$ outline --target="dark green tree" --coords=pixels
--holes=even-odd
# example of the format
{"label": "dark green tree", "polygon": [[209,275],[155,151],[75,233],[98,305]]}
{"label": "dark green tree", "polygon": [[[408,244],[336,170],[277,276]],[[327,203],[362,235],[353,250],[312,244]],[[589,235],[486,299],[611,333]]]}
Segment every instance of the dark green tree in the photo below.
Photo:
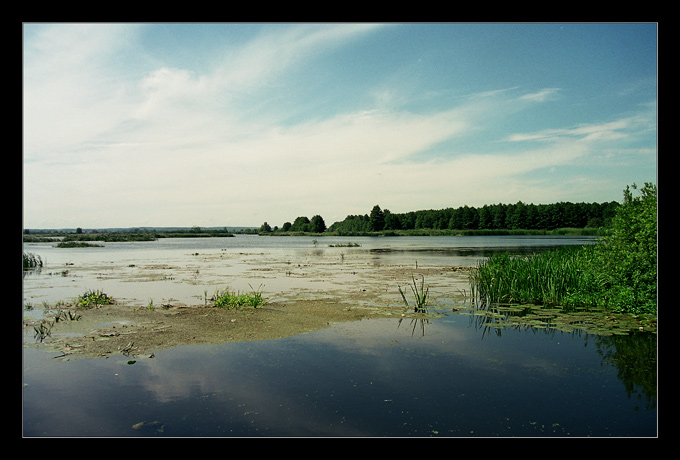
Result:
{"label": "dark green tree", "polygon": [[385,223],[385,217],[384,213],[379,206],[380,205],[375,205],[372,209],[370,215],[371,230],[376,231],[380,231],[384,229]]}
{"label": "dark green tree", "polygon": [[313,216],[309,225],[309,230],[310,232],[319,233],[323,233],[326,229],[326,225],[323,219],[320,215],[316,215],[314,216]]}
{"label": "dark green tree", "polygon": [[386,209],[382,212],[384,212],[385,219],[385,223],[384,230],[397,230],[401,229],[401,221],[398,215],[392,213]]}
{"label": "dark green tree", "polygon": [[309,227],[310,221],[306,216],[301,216],[296,218],[292,225],[290,230],[292,231],[307,232],[309,231]]}

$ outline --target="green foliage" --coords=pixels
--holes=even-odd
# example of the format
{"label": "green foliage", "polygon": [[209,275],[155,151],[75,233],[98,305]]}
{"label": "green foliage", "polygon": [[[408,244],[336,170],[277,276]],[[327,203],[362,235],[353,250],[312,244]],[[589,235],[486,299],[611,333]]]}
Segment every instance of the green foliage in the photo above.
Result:
{"label": "green foliage", "polygon": [[436,210],[424,210],[401,213],[392,213],[386,209],[381,211],[378,205],[374,206],[370,215],[348,215],[343,221],[334,223],[328,230],[340,234],[359,234],[379,231],[400,230],[404,231],[415,230],[447,230],[462,233],[472,231],[501,231],[505,230],[552,231],[561,228],[597,228],[609,226],[619,204],[615,202],[603,203],[576,203],[564,202],[549,204],[526,204],[520,201],[514,204],[502,204],[488,205],[478,208],[471,206],[466,206]]}
{"label": "green foliage", "polygon": [[313,216],[309,225],[309,231],[315,233],[321,233],[325,232],[326,228],[326,225],[323,219],[320,215],[316,215],[314,216]]}
{"label": "green foliage", "polygon": [[624,192],[624,200],[612,220],[611,229],[597,244],[580,247],[567,247],[523,257],[512,257],[507,253],[497,254],[480,263],[471,273],[470,280],[474,299],[484,302],[530,303],[579,307],[604,307],[615,312],[624,312],[636,314],[647,313],[655,314],[657,310],[657,187],[648,183],[640,190],[641,196],[634,197],[629,186]]}
{"label": "green foliage", "polygon": [[289,230],[293,232],[307,232],[309,231],[309,227],[310,221],[306,216],[301,216],[296,218]]}
{"label": "green foliage", "polygon": [[385,214],[377,204],[372,209],[370,215],[370,225],[372,230],[377,232],[382,231],[385,226]]}
{"label": "green foliage", "polygon": [[565,247],[526,256],[512,256],[506,252],[494,254],[471,271],[470,278],[473,298],[483,302],[498,303],[531,303],[549,305],[563,304],[571,293],[579,291],[585,286],[582,276],[585,266],[579,255],[581,247]]}
{"label": "green foliage", "polygon": [[[639,189],[640,196],[634,196],[629,186],[624,192],[624,201],[613,220],[611,230],[594,249],[591,262],[592,279],[595,288],[599,288],[603,304],[616,311],[626,311],[634,313],[656,312],[657,284],[657,187],[649,182]],[[633,184],[632,189],[637,191],[637,186]]]}
{"label": "green foliage", "polygon": [[98,307],[102,305],[112,304],[114,303],[114,299],[102,291],[100,290],[92,291],[94,290],[88,290],[83,294],[79,296],[76,300],[76,306],[83,307]]}
{"label": "green foliage", "polygon": [[23,270],[29,270],[41,267],[43,266],[43,262],[39,255],[36,255],[32,253],[27,253],[23,252]]}
{"label": "green foliage", "polygon": [[[428,293],[429,295],[429,287],[425,287],[424,280],[423,276],[419,287],[414,276],[412,274],[412,282],[409,286],[414,296],[413,312],[422,312],[426,311],[429,300]],[[399,285],[398,290],[407,308],[411,308],[403,291]]]}
{"label": "green foliage", "polygon": [[243,294],[237,292],[229,291],[228,289],[220,290],[218,289],[211,299],[213,306],[223,308],[232,309],[230,308],[239,309],[247,307],[256,308],[267,304],[267,299],[265,299],[262,293],[262,286],[257,290],[253,289],[251,293]]}

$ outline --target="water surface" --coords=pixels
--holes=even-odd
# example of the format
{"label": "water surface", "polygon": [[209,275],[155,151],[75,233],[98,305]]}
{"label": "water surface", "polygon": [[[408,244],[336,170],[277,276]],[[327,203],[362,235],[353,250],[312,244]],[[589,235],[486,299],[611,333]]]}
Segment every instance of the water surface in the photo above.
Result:
{"label": "water surface", "polygon": [[[448,314],[443,317],[415,323],[408,319],[378,319],[333,324],[328,328],[284,339],[203,346],[185,346],[154,352],[154,357],[117,355],[106,359],[58,360],[48,353],[30,348],[23,349],[23,432],[25,436],[147,436],[152,437],[293,436],[450,437],[557,436],[639,437],[656,436],[656,339],[651,333],[609,337],[526,328],[487,331],[470,315]],[[353,278],[387,266],[444,266],[471,265],[494,250],[534,251],[560,244],[583,244],[588,239],[531,237],[318,238],[316,245],[309,238],[239,237],[232,238],[176,240],[136,243],[107,243],[105,248],[58,249],[44,243],[25,246],[24,250],[39,254],[47,264],[40,273],[24,277],[24,302],[47,303],[81,294],[84,288],[101,288],[115,296],[142,301],[154,295],[199,302],[203,290],[218,285],[263,283],[269,292],[292,290],[348,289],[346,282],[364,283],[369,277]],[[444,274],[432,282],[441,295],[454,288]],[[330,243],[358,241],[360,248],[328,248]]]}

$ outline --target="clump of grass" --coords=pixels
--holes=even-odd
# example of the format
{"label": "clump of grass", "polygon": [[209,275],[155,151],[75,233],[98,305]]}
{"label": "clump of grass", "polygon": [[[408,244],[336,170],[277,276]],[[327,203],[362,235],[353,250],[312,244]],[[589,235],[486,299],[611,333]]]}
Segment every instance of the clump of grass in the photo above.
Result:
{"label": "clump of grass", "polygon": [[43,320],[34,326],[35,336],[33,337],[41,342],[47,337],[51,335],[51,330],[54,324],[55,323],[47,320]]}
{"label": "clump of grass", "polygon": [[76,321],[80,320],[82,316],[79,314],[66,309],[66,311],[60,310],[56,317],[55,318],[55,322],[57,322],[61,320],[64,321]]}
{"label": "clump of grass", "polygon": [[348,243],[345,243],[329,244],[329,247],[360,247],[362,246],[358,243],[352,242]]}
{"label": "clump of grass", "polygon": [[[425,287],[424,282],[424,275],[422,278],[419,287],[414,275],[412,275],[412,284],[409,285],[414,296],[415,301],[413,305],[413,312],[423,312],[427,311],[427,306],[429,302],[429,287]],[[402,286],[398,286],[399,292],[407,308],[411,308],[401,287]]]}
{"label": "clump of grass", "polygon": [[218,289],[210,300],[213,302],[213,306],[217,307],[231,309],[229,308],[241,309],[247,307],[257,308],[267,304],[268,301],[264,297],[262,293],[262,285],[256,290],[251,287],[252,291],[249,293],[242,293],[230,291],[227,289],[220,290]]}
{"label": "clump of grass", "polygon": [[573,293],[581,291],[586,280],[583,275],[585,266],[580,247],[565,247],[526,256],[511,256],[508,252],[494,254],[486,260],[481,262],[470,273],[470,282],[473,299],[482,303],[530,303],[546,305],[562,305]]}
{"label": "clump of grass", "polygon": [[39,255],[36,255],[32,253],[28,253],[24,252],[23,255],[23,270],[30,270],[44,266],[43,263]]}
{"label": "clump of grass", "polygon": [[79,296],[76,300],[76,306],[89,308],[92,307],[98,307],[102,305],[114,304],[114,299],[102,291],[100,290],[92,291],[94,290],[88,290],[83,294]]}

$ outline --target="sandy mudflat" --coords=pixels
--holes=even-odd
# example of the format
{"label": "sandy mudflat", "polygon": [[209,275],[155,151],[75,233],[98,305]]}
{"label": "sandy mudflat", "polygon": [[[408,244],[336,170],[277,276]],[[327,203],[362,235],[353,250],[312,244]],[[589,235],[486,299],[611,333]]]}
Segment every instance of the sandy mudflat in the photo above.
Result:
{"label": "sandy mudflat", "polygon": [[[56,322],[48,315],[41,319],[24,319],[26,337],[34,333],[34,326],[43,320],[52,321],[53,325],[48,336],[41,340],[25,339],[25,346],[34,346],[63,359],[72,359],[80,357],[104,357],[120,353],[136,357],[150,357],[155,351],[187,344],[203,344],[283,338],[325,327],[333,322],[354,321],[369,317],[398,317],[414,314],[406,308],[396,286],[401,286],[410,297],[408,286],[414,276],[425,281],[431,292],[433,306],[464,302],[464,292],[467,288],[467,269],[460,267],[426,267],[383,265],[378,266],[358,263],[353,266],[328,264],[305,267],[304,274],[291,273],[289,264],[270,264],[262,280],[280,289],[264,293],[271,299],[265,306],[255,309],[229,310],[210,306],[210,302],[192,302],[172,301],[158,302],[151,308],[139,299],[117,300],[115,304],[86,309],[67,306],[67,310],[81,316],[76,320],[61,320]],[[252,264],[248,270],[253,282],[257,282],[263,271],[260,264]],[[293,283],[299,287],[301,279],[304,283],[301,289],[285,289],[286,283]],[[107,293],[115,298],[117,293]],[[247,275],[242,271],[239,276]]]}

